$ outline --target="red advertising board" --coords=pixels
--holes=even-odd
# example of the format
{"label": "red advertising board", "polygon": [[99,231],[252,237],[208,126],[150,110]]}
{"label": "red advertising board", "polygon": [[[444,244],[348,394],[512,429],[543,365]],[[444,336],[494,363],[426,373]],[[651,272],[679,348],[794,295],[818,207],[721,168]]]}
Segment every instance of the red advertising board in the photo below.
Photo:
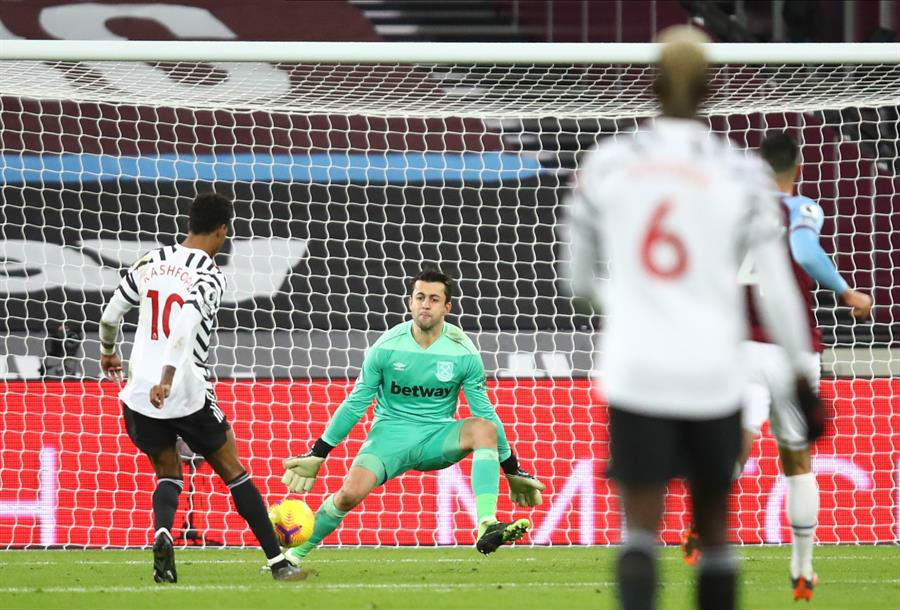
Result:
{"label": "red advertising board", "polygon": [[[151,532],[151,497],[155,479],[146,460],[132,445],[124,431],[116,387],[106,382],[7,382],[0,387],[0,546],[146,546]],[[502,380],[491,384],[491,395],[521,463],[548,484],[544,505],[530,514],[535,526],[529,541],[538,544],[605,544],[618,542],[620,521],[614,487],[603,475],[607,453],[606,408],[592,401],[589,380]],[[815,448],[813,460],[821,492],[818,539],[824,542],[883,542],[897,539],[898,482],[900,463],[900,380],[896,379],[825,380],[821,386],[832,411],[830,436]],[[302,450],[323,431],[328,418],[351,387],[352,381],[222,381],[217,389],[221,405],[233,425],[244,462],[268,502],[283,498],[280,460]],[[459,466],[435,473],[409,473],[384,485],[351,514],[327,543],[405,545],[466,544],[473,542],[472,502],[468,459]],[[745,543],[779,542],[791,539],[784,515],[784,480],[779,474],[775,444],[767,434],[758,441],[732,501],[732,538]],[[210,538],[234,545],[256,543],[234,510],[227,489],[204,464],[188,477],[195,526]],[[327,493],[334,492],[364,437],[367,420],[330,456],[317,487],[305,500],[315,509]],[[675,543],[688,517],[682,484],[672,483],[662,535],[664,542]],[[183,492],[175,529],[180,531],[190,498]],[[527,514],[503,497],[500,514]]]}

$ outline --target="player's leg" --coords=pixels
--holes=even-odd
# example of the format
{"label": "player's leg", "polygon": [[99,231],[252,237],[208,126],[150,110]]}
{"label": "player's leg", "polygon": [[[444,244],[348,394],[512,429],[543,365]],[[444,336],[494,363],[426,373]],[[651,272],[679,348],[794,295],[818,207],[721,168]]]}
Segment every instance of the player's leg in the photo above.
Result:
{"label": "player's leg", "polygon": [[154,530],[155,530],[153,551],[154,559],[154,579],[158,582],[177,582],[177,574],[174,557],[173,539],[171,531],[178,504],[179,495],[183,488],[182,468],[180,458],[174,445],[148,455],[157,476],[157,486],[153,494]]}
{"label": "player's leg", "polygon": [[157,485],[152,497],[154,520],[154,542],[153,546],[154,578],[155,582],[177,582],[177,574],[174,557],[173,538],[171,532],[180,494],[183,488],[182,467],[180,459],[175,448],[176,433],[169,428],[168,421],[147,417],[123,405],[123,413],[127,432],[133,443],[148,456],[157,478]]}
{"label": "player's leg", "polygon": [[182,464],[174,445],[147,455],[157,477],[157,486],[153,495],[152,501],[154,516],[154,526],[155,538],[163,534],[172,539],[171,531],[178,505],[179,496],[183,488]]}
{"label": "player's leg", "polygon": [[773,397],[771,387],[770,373],[773,349],[780,349],[773,345],[754,341],[747,341],[742,344],[742,354],[747,368],[748,380],[743,389],[741,418],[742,436],[741,450],[733,477],[736,481],[741,475],[751,452],[753,443],[760,433],[762,426],[769,418]]}
{"label": "player's leg", "polygon": [[810,453],[808,448],[794,450],[779,446],[779,452],[787,485],[786,500],[787,514],[792,530],[792,551],[790,569],[794,599],[811,600],[814,588],[818,580],[813,568],[813,559],[814,539],[819,509],[819,497],[817,481],[811,467]]}
{"label": "player's leg", "polygon": [[655,607],[658,578],[657,571],[657,527],[662,514],[665,484],[680,468],[680,455],[676,447],[677,435],[676,422],[667,419],[645,416],[611,406],[609,413],[610,445],[610,461],[607,473],[617,484],[626,527],[617,560],[616,570],[620,603],[625,610]]}
{"label": "player's leg", "polygon": [[737,480],[741,475],[751,452],[755,440],[760,434],[762,426],[769,417],[771,402],[771,393],[766,385],[758,383],[749,383],[745,389],[741,420],[742,434],[741,450],[735,468],[733,479]]}
{"label": "player's leg", "polygon": [[[810,599],[817,579],[813,566],[814,539],[819,509],[819,495],[816,477],[812,470],[805,421],[795,401],[791,377],[785,360],[779,368],[782,374],[774,380],[771,426],[779,446],[779,453],[787,485],[786,496],[786,511],[792,530],[792,550],[790,573],[794,599]],[[807,374],[809,378],[817,381],[819,376],[819,361],[817,354],[810,356]]]}
{"label": "player's leg", "polygon": [[739,411],[730,416],[713,420],[683,421],[685,443],[689,458],[689,480],[695,521],[700,540],[702,554],[699,563],[698,592],[698,604],[700,609],[716,609],[725,610],[736,607],[737,560],[733,550],[727,543],[727,508],[735,464],[741,449],[741,416]]}
{"label": "player's leg", "polygon": [[204,456],[209,464],[229,488],[237,511],[250,527],[265,554],[275,580],[302,580],[308,575],[293,566],[285,559],[280,548],[262,496],[243,466],[239,458],[234,435],[222,412],[214,402],[208,398],[203,409],[177,420],[179,434],[191,449]]}
{"label": "player's leg", "polygon": [[287,551],[286,556],[291,563],[297,565],[326,537],[336,530],[348,513],[365,499],[374,488],[382,483],[385,471],[381,459],[371,454],[360,454],[354,461],[338,492],[327,497],[316,512],[313,530],[309,539],[301,545]]}
{"label": "player's leg", "polygon": [[[751,379],[744,388],[741,419],[742,431],[741,452],[735,465],[732,478],[735,482],[741,476],[752,449],[753,443],[759,435],[763,423],[768,419],[771,402],[771,393],[762,373],[755,364],[760,355],[756,349],[757,343],[748,342],[745,346],[744,352],[748,357]],[[693,518],[690,527],[683,533],[681,547],[683,561],[689,565],[696,566],[701,558],[700,537]]]}
{"label": "player's leg", "polygon": [[364,500],[373,489],[398,476],[412,467],[414,453],[423,435],[422,427],[379,422],[373,425],[359,453],[352,463],[339,491],[325,499],[316,514],[313,532],[309,540],[298,547],[289,550],[286,554],[290,561],[296,565],[312,551],[327,536],[337,529],[346,514]]}
{"label": "player's leg", "polygon": [[522,538],[530,528],[530,521],[523,519],[507,522],[498,521],[496,514],[499,490],[500,471],[497,446],[497,429],[494,423],[484,419],[473,417],[437,426],[422,442],[412,468],[425,471],[442,469],[463,460],[470,452],[473,456],[471,483],[476,502],[477,540],[476,549],[483,554],[490,554],[504,544],[510,544]]}
{"label": "player's leg", "polygon": [[653,607],[657,583],[657,527],[663,513],[665,486],[657,483],[629,483],[621,482],[618,487],[627,529],[624,534],[616,568],[620,600],[624,609]]}
{"label": "player's leg", "polygon": [[458,447],[460,452],[471,452],[473,456],[471,475],[471,482],[476,504],[476,513],[479,530],[479,536],[485,524],[497,522],[496,514],[499,489],[499,463],[497,447],[497,429],[494,423],[484,419],[472,417],[462,421],[458,428]]}
{"label": "player's leg", "polygon": [[[259,542],[267,558],[268,565],[275,571],[287,563],[282,553],[275,534],[262,496],[243,466],[239,458],[233,433],[229,428],[225,434],[225,442],[215,450],[204,454],[209,464],[225,483],[231,492],[236,510],[247,523]],[[189,439],[184,439],[196,451],[203,452],[193,445]]]}

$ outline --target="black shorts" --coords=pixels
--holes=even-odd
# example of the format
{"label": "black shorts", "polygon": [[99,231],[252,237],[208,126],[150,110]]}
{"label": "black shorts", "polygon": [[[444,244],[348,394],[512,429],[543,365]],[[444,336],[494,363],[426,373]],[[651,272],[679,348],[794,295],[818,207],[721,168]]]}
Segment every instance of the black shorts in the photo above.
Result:
{"label": "black shorts", "polygon": [[155,455],[167,448],[174,447],[177,435],[181,437],[194,452],[204,456],[209,456],[225,444],[230,426],[221,410],[207,398],[203,408],[184,417],[168,419],[151,418],[133,410],[123,403],[123,411],[127,432],[134,445],[148,455]]}
{"label": "black shorts", "polygon": [[639,414],[614,407],[609,407],[610,461],[606,474],[621,483],[634,485],[663,484],[672,478],[684,476],[693,484],[712,490],[730,488],[736,461],[739,456],[742,442],[740,410],[727,417],[705,420],[672,419]]}

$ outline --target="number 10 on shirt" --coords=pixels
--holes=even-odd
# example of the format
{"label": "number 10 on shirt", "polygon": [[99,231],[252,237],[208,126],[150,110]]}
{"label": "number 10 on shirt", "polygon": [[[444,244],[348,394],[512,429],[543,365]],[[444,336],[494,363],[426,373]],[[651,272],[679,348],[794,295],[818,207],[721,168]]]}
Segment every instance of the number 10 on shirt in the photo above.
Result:
{"label": "number 10 on shirt", "polygon": [[169,337],[170,331],[170,321],[172,317],[172,306],[177,303],[180,306],[184,304],[184,300],[179,294],[175,293],[170,294],[165,300],[161,317],[159,308],[160,298],[159,291],[155,290],[148,290],[147,295],[151,303],[151,340],[159,340],[159,328],[161,324],[164,339]]}

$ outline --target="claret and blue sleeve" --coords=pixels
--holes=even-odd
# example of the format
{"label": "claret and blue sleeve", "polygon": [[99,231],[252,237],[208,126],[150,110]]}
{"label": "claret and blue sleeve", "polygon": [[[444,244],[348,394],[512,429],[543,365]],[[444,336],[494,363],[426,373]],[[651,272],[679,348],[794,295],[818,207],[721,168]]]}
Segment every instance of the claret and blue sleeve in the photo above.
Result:
{"label": "claret and blue sleeve", "polygon": [[821,245],[819,240],[820,232],[824,222],[824,212],[817,203],[806,197],[797,196],[784,199],[790,214],[789,240],[792,257],[804,270],[812,278],[822,286],[831,290],[839,295],[848,290],[848,284],[839,274],[830,258]]}

